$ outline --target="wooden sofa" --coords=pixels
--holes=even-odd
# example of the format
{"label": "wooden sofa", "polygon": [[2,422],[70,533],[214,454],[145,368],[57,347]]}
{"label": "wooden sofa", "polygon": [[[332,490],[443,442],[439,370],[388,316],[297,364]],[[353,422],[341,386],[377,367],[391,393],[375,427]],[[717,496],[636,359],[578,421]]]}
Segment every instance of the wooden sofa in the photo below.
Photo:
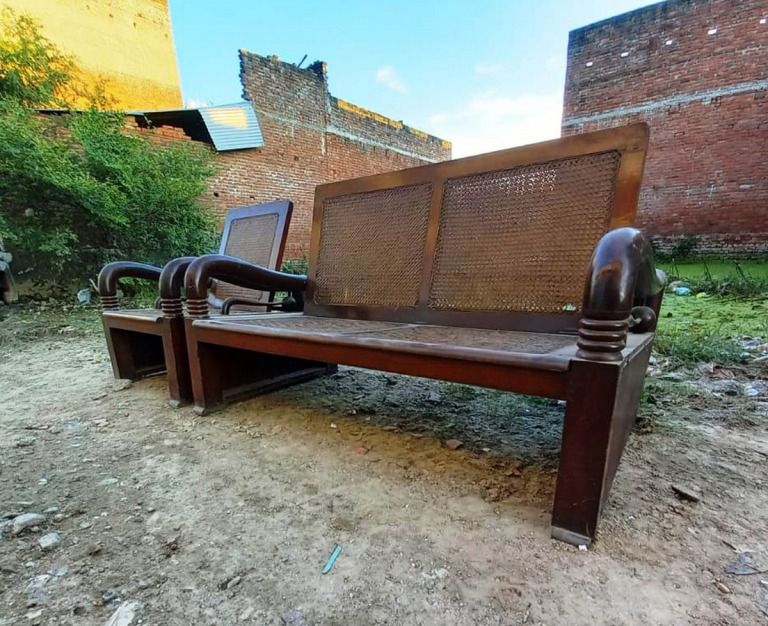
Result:
{"label": "wooden sofa", "polygon": [[[179,405],[192,399],[185,339],[181,293],[185,270],[196,257],[183,257],[171,261],[163,269],[140,263],[120,261],[108,264],[99,272],[98,285],[103,312],[102,319],[113,371],[116,378],[135,379],[167,370],[168,389],[172,404]],[[220,253],[237,256],[266,267],[280,268],[293,205],[287,199],[230,210],[227,214],[220,246]],[[235,305],[251,311],[270,309],[276,306],[269,291],[255,291],[216,280],[206,295],[212,309],[227,315]],[[124,278],[136,278],[158,281],[160,296],[155,309],[121,309],[117,294],[119,281]]]}
{"label": "wooden sofa", "polygon": [[[574,544],[590,544],[637,410],[661,299],[664,277],[654,269],[650,245],[633,224],[648,138],[647,126],[638,124],[452,161],[320,186],[316,190],[308,277],[289,276],[216,255],[199,258],[189,266],[185,279],[188,297],[187,338],[195,406],[202,413],[255,390],[269,388],[326,371],[330,364],[343,364],[458,382],[565,400],[566,406],[551,535]],[[221,278],[242,286],[306,292],[304,313],[255,319],[208,318],[205,290],[210,278]]]}

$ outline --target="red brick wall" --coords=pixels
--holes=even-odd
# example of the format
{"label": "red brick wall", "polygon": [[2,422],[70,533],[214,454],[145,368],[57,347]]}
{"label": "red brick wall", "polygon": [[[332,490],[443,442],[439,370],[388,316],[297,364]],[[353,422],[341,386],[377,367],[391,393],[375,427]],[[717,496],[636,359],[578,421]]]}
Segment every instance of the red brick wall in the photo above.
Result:
{"label": "red brick wall", "polygon": [[278,60],[241,51],[241,79],[245,98],[251,102],[259,120],[264,139],[264,148],[217,153],[220,171],[210,183],[211,201],[221,215],[230,207],[283,198],[292,199],[295,205],[285,257],[290,259],[308,257],[314,192],[315,186],[325,182],[399,169],[450,158],[450,144],[368,111],[343,103],[344,109],[339,108],[338,100],[329,96],[324,64],[316,63],[303,70]]}
{"label": "red brick wall", "polygon": [[683,235],[695,235],[700,253],[722,253],[747,256],[768,253],[768,52],[768,5],[765,0],[670,0],[576,30],[570,33],[562,131],[566,135],[644,120],[651,126],[651,138],[637,223],[651,234],[661,248],[670,246]]}
{"label": "red brick wall", "polygon": [[[274,58],[240,51],[243,98],[250,101],[258,117],[264,140],[263,148],[230,151],[215,153],[219,172],[210,180],[208,198],[215,213],[222,221],[227,210],[234,207],[286,198],[295,202],[285,256],[286,260],[308,258],[314,193],[317,184],[400,169],[451,158],[450,143],[333,97],[328,92],[325,64],[317,62],[303,70]],[[191,140],[182,128],[169,125],[156,125],[149,135],[156,141]],[[126,120],[126,127],[132,131],[147,132],[132,116]]]}

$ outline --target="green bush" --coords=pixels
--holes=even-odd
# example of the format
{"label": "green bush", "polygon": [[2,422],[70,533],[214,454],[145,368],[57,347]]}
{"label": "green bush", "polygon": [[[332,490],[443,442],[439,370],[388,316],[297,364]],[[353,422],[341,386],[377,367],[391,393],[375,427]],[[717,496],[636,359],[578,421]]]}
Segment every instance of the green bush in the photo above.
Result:
{"label": "green bush", "polygon": [[40,35],[35,22],[3,11],[2,20],[12,25],[0,33],[0,190],[0,236],[14,256],[15,274],[42,284],[67,284],[94,276],[105,262],[120,259],[133,259],[159,265],[176,256],[213,251],[215,244],[214,219],[201,201],[208,177],[214,172],[211,150],[196,144],[160,144],[125,130],[123,114],[92,110],[61,115],[42,115],[27,107],[61,103],[58,94],[67,92],[73,64]]}

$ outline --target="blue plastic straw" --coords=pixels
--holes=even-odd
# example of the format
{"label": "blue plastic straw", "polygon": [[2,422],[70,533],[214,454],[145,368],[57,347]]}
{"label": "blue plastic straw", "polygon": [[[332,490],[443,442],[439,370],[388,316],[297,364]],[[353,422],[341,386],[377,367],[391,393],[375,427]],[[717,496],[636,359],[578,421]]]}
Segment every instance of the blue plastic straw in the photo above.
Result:
{"label": "blue plastic straw", "polygon": [[321,574],[326,574],[330,572],[342,551],[341,545],[336,544],[323,569]]}

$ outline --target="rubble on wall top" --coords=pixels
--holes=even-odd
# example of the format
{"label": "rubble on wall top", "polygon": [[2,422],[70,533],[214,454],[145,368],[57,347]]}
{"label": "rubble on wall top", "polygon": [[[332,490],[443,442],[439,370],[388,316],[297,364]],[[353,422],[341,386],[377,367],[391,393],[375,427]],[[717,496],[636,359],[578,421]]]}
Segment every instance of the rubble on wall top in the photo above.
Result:
{"label": "rubble on wall top", "polygon": [[281,68],[315,75],[325,81],[327,77],[327,63],[323,61],[317,60],[303,68],[296,64],[287,62],[280,59],[279,55],[262,55],[251,52],[246,49],[241,48],[239,51],[241,59],[248,57],[254,58],[280,66]]}
{"label": "rubble on wall top", "polygon": [[[432,144],[437,144],[444,149],[449,150],[453,147],[451,142],[407,125],[403,123],[347,101],[330,95],[326,89],[326,94],[331,105],[346,112],[365,118],[382,125],[411,135]],[[327,81],[327,64],[322,61],[316,61],[303,69],[296,64],[284,62],[276,55],[261,55],[240,48],[241,63],[254,59],[264,64],[272,64],[282,70],[311,74],[320,78],[325,82]]]}
{"label": "rubble on wall top", "polygon": [[444,139],[434,136],[423,131],[409,126],[400,121],[392,119],[370,110],[359,106],[339,98],[331,96],[331,100],[338,108],[388,126],[396,130],[401,130],[409,133],[426,141],[439,142],[443,148],[450,149],[453,143]]}

